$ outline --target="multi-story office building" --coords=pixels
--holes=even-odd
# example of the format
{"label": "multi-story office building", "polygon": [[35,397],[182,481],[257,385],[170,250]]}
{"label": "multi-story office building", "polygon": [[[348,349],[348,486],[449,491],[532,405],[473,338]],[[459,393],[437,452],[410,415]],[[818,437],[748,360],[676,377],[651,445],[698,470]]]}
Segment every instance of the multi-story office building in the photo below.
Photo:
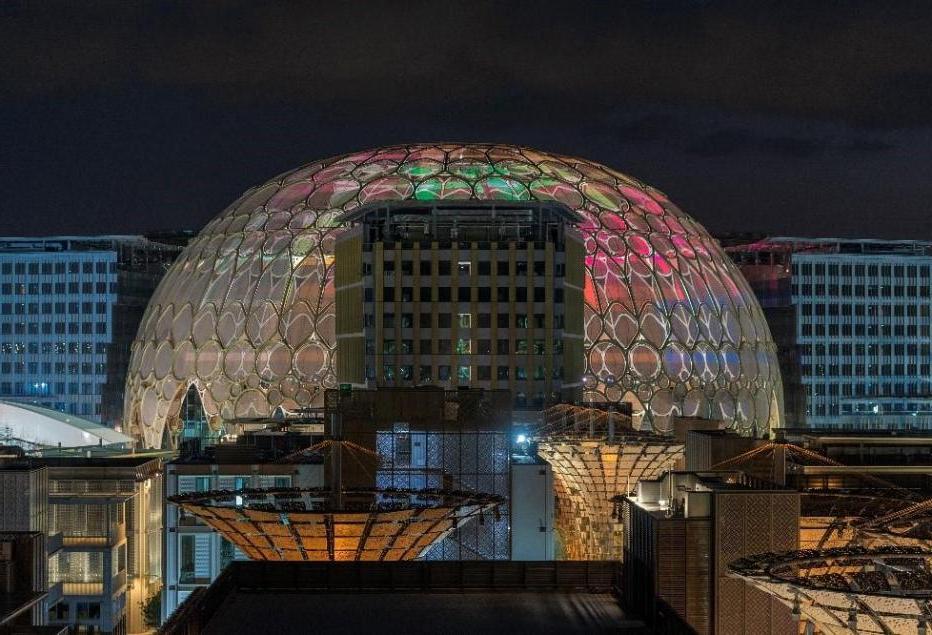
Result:
{"label": "multi-story office building", "polygon": [[337,240],[336,325],[340,353],[337,360],[337,380],[360,386],[465,386],[512,390],[516,410],[539,409],[549,404],[577,400],[583,368],[583,296],[584,246],[575,226],[579,217],[559,203],[496,203],[381,203],[365,206],[348,214],[343,221],[354,226]]}
{"label": "multi-story office building", "polygon": [[729,249],[734,257],[740,251],[740,262],[746,262],[749,254],[783,253],[779,266],[792,275],[790,291],[795,309],[795,335],[799,347],[801,376],[806,395],[806,422],[811,426],[878,427],[928,427],[932,421],[932,242],[796,238],[776,237]]}
{"label": "multi-story office building", "polygon": [[0,464],[0,530],[33,531],[43,534],[47,552],[44,556],[48,595],[41,605],[49,624],[75,627],[80,632],[123,633],[143,632],[142,602],[158,590],[161,576],[161,459],[151,456],[117,456],[37,458],[23,456],[21,450],[10,454]]}
{"label": "multi-story office building", "polygon": [[147,631],[142,614],[142,603],[159,590],[161,579],[162,480],[162,461],[158,456],[116,456],[43,458],[38,460],[49,469],[49,530],[52,535],[61,535],[62,548],[56,557],[49,558],[50,584],[62,583],[62,600],[49,604],[49,622],[53,624],[80,625],[107,633],[136,633]]}
{"label": "multi-story office building", "polygon": [[141,236],[104,236],[64,237],[0,238],[0,394],[0,398],[23,401],[113,425],[120,422],[124,378],[129,359],[130,346],[151,293],[167,267],[181,250],[179,246],[153,242]]}
{"label": "multi-story office building", "polygon": [[[319,458],[298,456],[284,461],[280,460],[294,448],[296,439],[300,448],[311,445],[311,439],[302,435],[286,435],[279,439],[268,439],[272,443],[263,443],[261,433],[245,437],[240,444],[221,444],[182,456],[165,464],[165,498],[190,492],[252,488],[291,487],[318,487],[323,485],[323,465]],[[234,545],[197,518],[184,512],[177,506],[163,500],[165,525],[163,543],[164,574],[162,596],[162,618],[167,618],[195,589],[208,586],[233,560],[248,559]]]}

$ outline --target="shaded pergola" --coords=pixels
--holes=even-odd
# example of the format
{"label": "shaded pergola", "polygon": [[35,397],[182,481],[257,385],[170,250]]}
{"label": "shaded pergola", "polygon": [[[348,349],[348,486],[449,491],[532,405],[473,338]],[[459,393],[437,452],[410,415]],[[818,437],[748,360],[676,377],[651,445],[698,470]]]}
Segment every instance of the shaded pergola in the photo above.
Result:
{"label": "shaded pergola", "polygon": [[800,621],[811,622],[819,633],[846,635],[852,633],[894,635],[925,635],[932,617],[932,552],[914,547],[890,547],[871,549],[858,547],[759,554],[730,563],[730,573],[788,605]]}
{"label": "shaded pergola", "polygon": [[391,561],[416,559],[458,527],[473,519],[484,522],[485,516],[495,514],[503,499],[497,496],[463,492],[363,489],[343,490],[338,497],[328,488],[308,489],[273,489],[202,492],[170,497],[170,501],[211,526],[253,560],[318,561]]}
{"label": "shaded pergola", "polygon": [[561,404],[548,409],[543,414],[543,423],[531,434],[540,454],[552,466],[557,503],[556,528],[562,540],[564,556],[571,559],[620,559],[622,553],[621,526],[613,520],[613,497],[633,492],[639,480],[656,478],[673,467],[684,451],[684,444],[673,438],[635,430],[631,426],[631,417],[618,412]]}

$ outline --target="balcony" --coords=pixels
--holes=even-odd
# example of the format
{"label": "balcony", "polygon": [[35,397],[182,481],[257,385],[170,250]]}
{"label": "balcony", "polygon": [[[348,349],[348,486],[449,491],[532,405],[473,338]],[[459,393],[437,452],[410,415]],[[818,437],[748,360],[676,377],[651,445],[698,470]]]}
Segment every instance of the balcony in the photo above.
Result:
{"label": "balcony", "polygon": [[104,594],[104,586],[103,582],[63,582],[62,585],[63,594],[67,596],[99,596]]}

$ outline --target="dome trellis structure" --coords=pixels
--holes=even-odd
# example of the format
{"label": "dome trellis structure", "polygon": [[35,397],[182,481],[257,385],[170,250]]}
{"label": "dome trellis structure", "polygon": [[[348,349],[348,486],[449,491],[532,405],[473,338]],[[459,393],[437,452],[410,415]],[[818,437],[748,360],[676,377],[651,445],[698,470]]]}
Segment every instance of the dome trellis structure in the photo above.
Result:
{"label": "dome trellis structure", "polygon": [[173,265],[152,298],[133,346],[126,387],[125,424],[150,447],[162,445],[165,426],[177,427],[181,399],[190,385],[198,390],[210,424],[216,428],[224,420],[266,417],[279,409],[290,413],[319,403],[324,389],[335,387],[334,243],[342,228],[337,219],[357,207],[377,201],[557,201],[578,214],[586,248],[584,300],[586,371],[582,379],[585,400],[604,402],[631,401],[643,414],[643,426],[663,433],[675,414],[728,420],[742,433],[763,435],[782,421],[782,391],[775,349],[765,319],[747,283],[714,239],[659,191],[631,177],[591,161],[514,146],[487,144],[423,144],[385,147],[329,158],[286,173],[250,190],[207,225]]}

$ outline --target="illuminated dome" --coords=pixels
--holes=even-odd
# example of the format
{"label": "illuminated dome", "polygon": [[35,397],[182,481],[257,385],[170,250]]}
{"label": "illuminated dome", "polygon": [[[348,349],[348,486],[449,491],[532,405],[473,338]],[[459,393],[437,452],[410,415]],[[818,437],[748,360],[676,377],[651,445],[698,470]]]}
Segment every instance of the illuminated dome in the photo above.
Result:
{"label": "illuminated dome", "polygon": [[585,294],[586,373],[583,379],[585,399],[597,401],[631,401],[643,415],[642,427],[666,432],[672,414],[725,419],[746,434],[763,434],[782,420],[782,390],[774,346],[764,317],[745,280],[708,232],[670,202],[663,193],[619,172],[590,161],[511,146],[439,144],[383,147],[308,164],[252,189],[209,223],[176,261],[153,296],[134,342],[126,386],[125,423],[150,446],[161,445],[165,426],[175,426],[187,388],[194,385],[213,426],[222,420],[268,416],[278,408],[288,412],[319,403],[324,388],[335,386],[334,241],[342,229],[336,219],[353,208],[380,200],[556,200],[579,213],[587,252]]}

